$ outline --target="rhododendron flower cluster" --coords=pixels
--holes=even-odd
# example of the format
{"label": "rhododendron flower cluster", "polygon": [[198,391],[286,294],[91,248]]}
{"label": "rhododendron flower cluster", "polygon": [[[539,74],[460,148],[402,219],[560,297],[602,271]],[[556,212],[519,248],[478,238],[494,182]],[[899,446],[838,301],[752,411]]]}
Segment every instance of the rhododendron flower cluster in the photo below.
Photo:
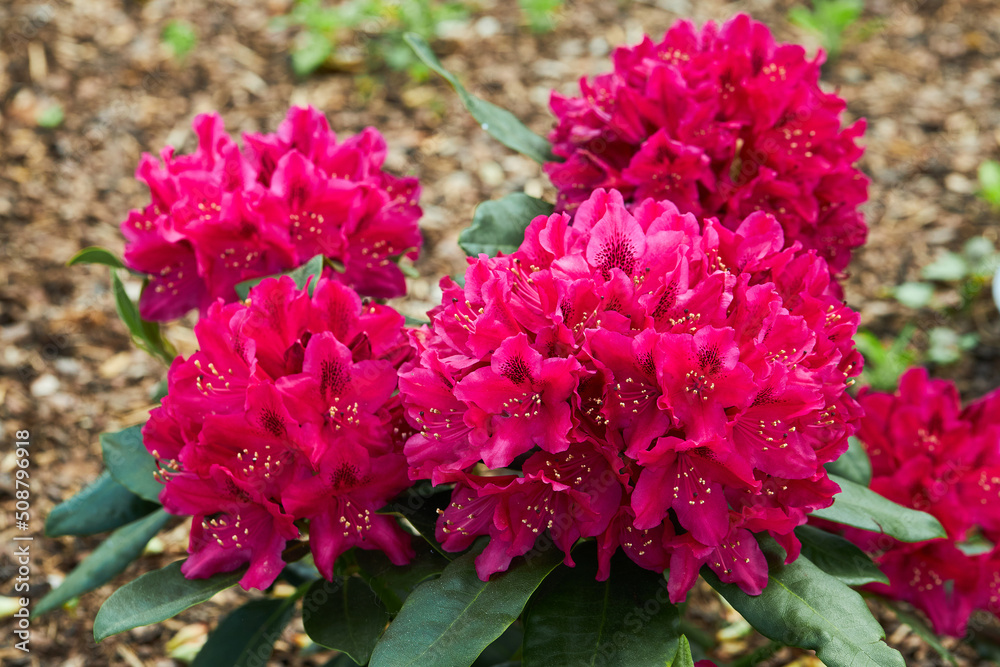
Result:
{"label": "rhododendron flower cluster", "polygon": [[158,459],[165,486],[160,498],[168,512],[193,516],[189,553],[181,571],[189,578],[200,578],[250,565],[241,582],[244,588],[266,588],[283,568],[282,551],[288,541],[301,536],[296,520],[308,519],[309,544],[319,571],[330,580],[335,558],[351,546],[384,551],[395,564],[405,564],[412,555],[409,537],[393,518],[375,513],[409,484],[402,444],[408,433],[397,392],[397,368],[410,354],[400,315],[387,306],[364,304],[354,291],[337,282],[320,279],[311,297],[288,277],[266,280],[252,290],[246,302],[213,304],[194,327],[201,349],[186,359],[177,358],[169,370],[169,392],[143,429],[145,447]]}
{"label": "rhododendron flower cluster", "polygon": [[[938,632],[962,637],[972,611],[983,609],[1000,616],[1000,549],[990,546],[1000,541],[1000,391],[995,391],[962,409],[956,387],[948,381],[928,379],[926,369],[916,367],[903,375],[895,395],[862,390],[858,399],[865,412],[858,433],[871,459],[873,472],[870,488],[896,503],[930,513],[943,524],[948,538],[909,544],[863,530],[847,529],[847,536],[872,555],[891,583],[870,585],[872,589],[893,598],[907,601],[926,612]],[[969,556],[961,548],[966,540],[979,542]]]}
{"label": "rhododendron flower cluster", "polygon": [[195,153],[176,157],[171,146],[161,152],[162,163],[148,153],[142,157],[136,176],[150,187],[152,202],[145,209],[132,211],[121,227],[126,239],[125,262],[129,268],[151,275],[138,306],[143,319],[161,321],[176,318],[197,307],[203,316],[219,297],[228,303],[239,298],[233,287],[239,282],[287,271],[320,254],[343,267],[341,272],[329,268],[326,274],[371,297],[396,297],[405,293],[404,277],[393,258],[402,254],[414,259],[422,240],[417,226],[419,187],[415,178],[397,178],[381,171],[387,148],[381,135],[371,127],[339,144],[321,112],[311,108],[292,108],[275,134],[245,134],[243,152],[225,132],[222,119],[215,113],[198,115],[192,124],[199,140]]}
{"label": "rhododendron flower cluster", "polygon": [[400,370],[400,391],[414,434],[404,446],[413,477],[455,484],[450,504],[439,518],[436,535],[447,550],[462,550],[483,534],[492,538],[475,563],[481,579],[507,568],[512,559],[550,540],[567,554],[581,536],[598,539],[601,578],[608,577],[610,556],[620,547],[640,566],[657,571],[670,568],[670,600],[683,600],[703,564],[752,595],[760,593],[767,581],[767,563],[752,533],[769,531],[794,559],[801,547],[792,532],[810,511],[830,505],[839,487],[828,478],[822,465],[843,453],[858,407],[844,390],[861,365],[852,341],[858,317],[833,296],[827,264],[812,252],[786,248],[780,223],[765,213],[752,214],[732,232],[712,218],[702,222],[667,202],[645,201],[628,211],[619,192],[599,190],[578,208],[572,227],[568,214],[537,217],[528,227],[522,246],[510,256],[470,259],[463,288],[445,277],[442,305],[431,311],[431,327],[412,332],[417,356]]}
{"label": "rhododendron flower cluster", "polygon": [[726,228],[734,229],[751,213],[762,210],[775,215],[783,227],[786,243],[799,242],[807,249],[816,249],[836,273],[846,268],[851,250],[864,242],[867,230],[858,206],[867,199],[867,181],[855,164],[863,150],[854,143],[866,127],[863,119],[842,130],[838,116],[847,105],[838,95],[823,93],[818,84],[822,54],[809,62],[801,46],[776,43],[766,26],[740,14],[720,27],[710,22],[699,32],[689,21],[678,21],[658,43],[647,37],[639,45],[614,51],[614,71],[581,82],[582,97],[568,98],[553,92],[551,107],[559,122],[551,135],[554,153],[566,161],[546,164],[546,170],[559,192],[558,209],[572,211],[596,188],[617,188],[634,207],[646,198],[669,199],[685,212],[718,217]]}

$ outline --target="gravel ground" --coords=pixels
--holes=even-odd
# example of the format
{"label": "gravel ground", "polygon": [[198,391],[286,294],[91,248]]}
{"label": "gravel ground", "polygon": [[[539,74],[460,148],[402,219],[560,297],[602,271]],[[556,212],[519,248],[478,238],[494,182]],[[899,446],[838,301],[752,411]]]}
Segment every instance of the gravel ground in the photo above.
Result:
{"label": "gravel ground", "polygon": [[[465,266],[456,239],[478,202],[520,190],[552,200],[553,193],[537,164],[511,153],[482,132],[439,78],[416,83],[400,72],[322,72],[302,80],[292,76],[288,53],[295,31],[275,29],[271,20],[288,12],[292,0],[51,0],[47,3],[11,0],[0,6],[0,439],[8,444],[20,428],[32,432],[33,600],[58,583],[99,541],[93,538],[43,538],[43,520],[50,508],[90,482],[101,470],[98,434],[143,422],[165,367],[133,347],[116,316],[104,267],[64,267],[65,261],[83,246],[102,245],[121,252],[123,244],[117,226],[130,208],[143,206],[149,195],[132,175],[141,153],[170,144],[185,152],[194,148],[190,122],[196,113],[218,109],[231,132],[273,131],[290,104],[312,104],[325,111],[336,131],[346,136],[374,124],[390,143],[389,170],[421,178],[425,249],[407,299],[395,304],[407,314],[420,315],[439,298],[438,278]],[[985,296],[957,315],[908,310],[889,298],[890,287],[917,276],[941,249],[956,250],[973,235],[997,241],[997,217],[976,195],[975,171],[982,160],[1000,157],[1000,5],[994,0],[868,0],[863,22],[850,32],[841,57],[826,67],[826,83],[850,102],[845,122],[864,115],[870,121],[863,167],[873,180],[866,212],[871,235],[851,266],[845,297],[862,314],[862,325],[889,341],[907,322],[917,324],[916,348],[926,347],[926,330],[940,324],[980,335],[980,343],[958,363],[933,372],[956,379],[964,395],[975,398],[1000,384],[1000,317]],[[607,70],[612,47],[637,42],[644,31],[657,37],[680,15],[702,22],[745,11],[769,24],[780,40],[818,46],[811,36],[788,24],[785,0],[628,2],[566,1],[555,31],[536,36],[525,28],[513,0],[482,0],[434,46],[474,92],[512,110],[540,134],[552,127],[546,103],[551,89],[574,93],[578,77]],[[208,627],[248,596],[232,590],[165,623],[93,644],[92,617],[114,587],[182,556],[187,540],[180,524],[161,538],[161,552],[145,555],[113,583],[83,597],[77,607],[35,620],[29,657],[9,645],[11,622],[0,622],[2,665],[140,665],[168,667],[164,644],[185,626]],[[881,609],[890,640],[914,666],[938,664],[933,650]],[[297,619],[279,641],[272,665],[321,665],[330,655],[293,650],[305,638]],[[13,538],[13,452],[0,450],[0,544]],[[196,27],[198,46],[180,62],[159,39],[165,24],[179,18]],[[185,354],[194,348],[189,320],[169,326],[167,334]],[[0,594],[13,594],[14,563],[7,548],[0,553]],[[66,117],[56,129],[38,128],[37,115],[58,103]],[[812,664],[804,653],[785,649],[768,660],[767,665]],[[695,616],[723,613],[708,595],[692,605]],[[960,665],[986,664],[962,649]],[[746,649],[746,641],[723,648],[729,654]]]}

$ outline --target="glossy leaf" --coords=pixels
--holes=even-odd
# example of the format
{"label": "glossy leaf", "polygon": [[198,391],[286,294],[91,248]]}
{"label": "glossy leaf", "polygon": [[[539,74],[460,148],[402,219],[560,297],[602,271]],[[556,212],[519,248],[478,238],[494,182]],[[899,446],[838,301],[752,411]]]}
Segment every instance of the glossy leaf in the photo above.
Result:
{"label": "glossy leaf", "polygon": [[803,525],[795,529],[795,533],[802,543],[802,555],[806,556],[812,563],[828,574],[833,575],[848,586],[859,586],[869,583],[877,582],[889,584],[889,579],[864,552],[845,538],[809,525]]}
{"label": "glossy leaf", "polygon": [[474,560],[481,548],[477,548],[456,559],[442,573],[440,578],[424,582],[407,599],[400,613],[390,625],[373,652],[371,664],[380,667],[416,667],[427,665],[438,667],[466,667],[517,619],[531,595],[550,572],[561,562],[563,555],[555,548],[515,560],[507,572],[494,574],[486,583],[476,575]]}
{"label": "glossy leaf", "polygon": [[471,226],[463,231],[459,237],[459,244],[468,256],[475,257],[482,252],[493,257],[499,252],[510,254],[517,250],[524,238],[525,230],[532,220],[539,215],[550,215],[554,209],[552,204],[522,193],[514,193],[497,200],[483,202],[477,206]]}
{"label": "glossy leaf", "polygon": [[680,635],[676,652],[672,660],[668,663],[669,667],[694,667],[694,659],[691,650],[690,643],[685,635]]}
{"label": "glossy leaf", "polygon": [[298,594],[284,598],[269,598],[251,601],[226,616],[209,636],[207,640],[190,667],[258,667],[267,663],[275,642],[291,619]]}
{"label": "glossy leaf", "polygon": [[467,109],[486,132],[509,148],[540,163],[550,162],[558,159],[552,154],[550,143],[530,130],[510,112],[469,93],[456,77],[443,66],[425,40],[417,34],[410,32],[404,36],[405,41],[416,54],[425,64],[444,78],[454,89]]}
{"label": "glossy leaf", "polygon": [[450,502],[451,494],[450,489],[439,487],[432,487],[426,481],[409,488],[380,510],[379,513],[398,516],[406,520],[428,544],[447,559],[452,560],[455,554],[444,551],[435,536],[435,528],[439,509],[444,509]]}
{"label": "glossy leaf", "polygon": [[872,468],[870,460],[862,444],[857,438],[852,436],[848,438],[849,448],[839,459],[827,464],[826,468],[829,473],[835,474],[866,487],[869,486],[872,476]]}
{"label": "glossy leaf", "polygon": [[91,246],[81,250],[72,257],[65,265],[72,266],[78,264],[99,264],[111,267],[117,269],[121,269],[125,268],[124,263],[111,251],[105,248],[97,246]]}
{"label": "glossy leaf", "polygon": [[612,560],[610,577],[605,581],[595,581],[598,566],[596,543],[590,542],[580,546],[574,553],[576,568],[560,568],[542,585],[529,604],[524,617],[525,634],[523,656],[524,667],[607,664],[622,665],[664,665],[675,655],[678,645],[678,609],[668,601],[667,581],[662,575],[639,567],[621,553]]}
{"label": "glossy leaf", "polygon": [[945,537],[946,533],[938,520],[929,514],[901,506],[872,491],[866,487],[834,474],[830,474],[830,478],[841,486],[842,492],[835,495],[834,502],[830,507],[812,512],[811,516],[842,524],[877,532],[883,532],[903,542],[916,542]]}
{"label": "glossy leaf", "polygon": [[102,433],[100,437],[105,465],[113,478],[130,491],[147,500],[157,502],[163,486],[154,476],[158,469],[156,461],[145,448],[142,441],[141,424],[113,433]]}
{"label": "glossy leaf", "polygon": [[134,560],[140,556],[145,546],[163,527],[170,520],[170,515],[161,509],[151,514],[120,528],[114,532],[106,539],[70,573],[59,587],[51,591],[40,600],[33,610],[33,614],[42,614],[66,602],[106,583],[121,572]]}
{"label": "glossy leaf", "polygon": [[416,556],[407,565],[401,566],[394,565],[381,551],[357,550],[356,557],[361,576],[377,594],[391,615],[398,614],[406,599],[419,584],[428,579],[438,576],[450,562],[428,545],[418,543]]}
{"label": "glossy leaf", "polygon": [[240,282],[234,287],[240,299],[246,299],[251,289],[268,278],[274,278],[286,275],[292,278],[299,289],[305,288],[308,282],[309,288],[308,292],[311,296],[316,283],[324,268],[324,256],[320,254],[315,256],[304,264],[286,273],[260,277]]}
{"label": "glossy leaf", "polygon": [[106,470],[91,484],[72,497],[53,508],[46,519],[45,534],[50,537],[66,535],[89,535],[113,530],[147,515],[159,507],[159,503],[154,503],[139,497],[117,482]]}
{"label": "glossy leaf", "polygon": [[769,565],[768,584],[760,596],[750,596],[733,584],[722,583],[707,566],[702,569],[702,575],[751,625],[768,638],[787,645],[816,650],[817,656],[828,667],[906,667],[901,654],[883,642],[884,630],[874,618],[860,595],[834,576],[826,573],[803,556],[788,564],[784,564],[784,551],[769,537],[760,541]]}
{"label": "glossy leaf", "polygon": [[[116,309],[120,318],[126,326],[130,333],[133,341],[136,345],[151,355],[159,358],[169,365],[176,355],[176,351],[170,343],[163,337],[158,323],[142,320],[137,306],[128,295],[119,274],[118,270],[112,269],[111,274],[112,289],[115,299]],[[143,290],[148,284],[148,280],[143,284]]]}
{"label": "glossy leaf", "polygon": [[94,638],[99,642],[108,637],[133,628],[159,622],[172,617],[190,607],[210,599],[215,594],[236,584],[244,574],[245,568],[230,573],[221,573],[206,579],[186,579],[181,572],[182,561],[177,561],[165,567],[142,576],[117,589],[101,607],[94,621]]}
{"label": "glossy leaf", "polygon": [[514,665],[522,667],[522,661],[514,658],[521,651],[524,633],[519,624],[515,623],[508,627],[501,636],[487,647],[470,667],[501,667],[505,665]]}
{"label": "glossy leaf", "polygon": [[335,578],[332,582],[321,580],[314,582],[303,599],[303,622],[306,632],[313,641],[322,646],[348,654],[359,665],[366,665],[379,636],[389,620],[389,613],[376,594],[363,579],[353,576]]}

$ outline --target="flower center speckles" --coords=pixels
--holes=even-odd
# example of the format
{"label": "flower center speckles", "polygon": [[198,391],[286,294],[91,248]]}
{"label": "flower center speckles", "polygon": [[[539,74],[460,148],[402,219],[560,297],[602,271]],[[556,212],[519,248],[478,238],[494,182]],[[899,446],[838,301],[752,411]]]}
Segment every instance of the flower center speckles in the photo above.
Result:
{"label": "flower center speckles", "polygon": [[610,279],[610,269],[617,268],[621,270],[627,275],[631,276],[635,267],[636,259],[636,253],[633,243],[629,240],[618,236],[603,244],[597,258],[604,280]]}
{"label": "flower center speckles", "polygon": [[711,376],[717,374],[721,369],[722,365],[722,361],[719,355],[719,349],[715,346],[703,348],[698,351],[698,358],[699,364],[702,370],[706,375]]}
{"label": "flower center speckles", "polygon": [[336,468],[329,476],[329,482],[334,490],[340,490],[352,487],[359,483],[358,475],[360,471],[356,465],[345,462]]}
{"label": "flower center speckles", "polygon": [[274,437],[283,437],[286,433],[286,427],[283,418],[272,408],[268,407],[263,410],[259,422],[263,430]]}
{"label": "flower center speckles", "polygon": [[346,368],[341,363],[329,360],[325,360],[321,362],[320,377],[320,391],[323,396],[339,396],[343,394],[351,379],[350,375]]}
{"label": "flower center speckles", "polygon": [[530,370],[523,358],[518,355],[502,363],[501,370],[501,375],[508,378],[512,383],[517,384],[530,383],[532,380]]}

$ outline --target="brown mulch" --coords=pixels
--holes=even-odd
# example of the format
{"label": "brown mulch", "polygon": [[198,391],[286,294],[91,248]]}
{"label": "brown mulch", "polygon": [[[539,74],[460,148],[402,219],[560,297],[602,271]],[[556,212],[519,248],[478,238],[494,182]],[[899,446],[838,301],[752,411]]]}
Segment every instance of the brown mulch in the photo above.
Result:
{"label": "brown mulch", "polygon": [[[99,543],[99,538],[44,538],[42,530],[47,511],[94,479],[101,469],[98,434],[143,422],[165,367],[133,347],[116,316],[104,267],[64,267],[65,261],[83,246],[102,245],[121,253],[123,242],[117,227],[129,209],[143,206],[149,195],[132,177],[140,154],[172,143],[180,151],[192,150],[191,118],[202,111],[219,110],[231,132],[273,131],[290,104],[313,104],[326,112],[334,128],[345,137],[373,124],[390,143],[389,170],[421,178],[425,246],[408,299],[397,304],[407,314],[420,315],[440,298],[436,280],[465,266],[456,235],[470,220],[476,203],[518,190],[553,199],[540,166],[508,151],[482,131],[440,79],[414,83],[404,73],[383,71],[355,74],[327,71],[299,80],[290,72],[289,49],[295,31],[274,29],[271,20],[288,12],[292,0],[41,0],[0,2],[0,441],[11,444],[18,429],[31,429],[32,550],[31,599],[38,600]],[[914,313],[890,299],[889,287],[911,279],[943,249],[958,250],[965,239],[979,235],[997,241],[997,215],[975,196],[975,172],[982,159],[1000,159],[1000,5],[993,0],[868,0],[864,24],[853,31],[840,59],[826,68],[826,82],[849,101],[848,119],[868,117],[867,153],[861,165],[873,180],[868,207],[869,244],[855,256],[845,297],[861,313],[862,325],[889,340],[908,320],[917,324],[916,346],[926,346],[926,329],[942,324],[980,335],[980,344],[960,362],[934,371],[957,380],[965,396],[976,397],[1000,385],[1000,317],[985,295],[968,313],[949,318],[930,310]],[[546,105],[550,89],[575,93],[577,78],[607,70],[610,48],[663,32],[680,13],[699,22],[745,10],[769,24],[781,40],[816,45],[812,37],[787,24],[788,0],[619,2],[567,1],[555,32],[535,36],[525,28],[513,0],[481,0],[437,47],[473,92],[511,110],[541,134],[553,123]],[[228,592],[159,626],[141,628],[95,645],[91,633],[94,615],[114,587],[182,556],[186,542],[183,525],[162,536],[161,552],[143,556],[111,584],[84,596],[75,608],[34,620],[30,655],[12,648],[10,620],[0,622],[2,665],[140,665],[170,667],[164,644],[186,625],[213,623],[249,596],[237,590]],[[880,609],[892,645],[903,651],[909,665],[942,664],[926,644]],[[13,544],[13,452],[0,449],[0,544]],[[295,650],[304,635],[297,619],[279,641],[271,665],[321,665],[330,655]],[[181,62],[161,42],[162,28],[173,19],[194,25],[199,43]],[[0,551],[0,595],[13,595],[14,562],[6,545]],[[54,130],[37,127],[36,116],[55,103],[62,106],[66,120]],[[194,349],[188,322],[169,326],[167,334],[184,353]],[[806,654],[786,648],[768,660],[767,665],[789,665]],[[988,664],[963,647],[960,665]]]}

